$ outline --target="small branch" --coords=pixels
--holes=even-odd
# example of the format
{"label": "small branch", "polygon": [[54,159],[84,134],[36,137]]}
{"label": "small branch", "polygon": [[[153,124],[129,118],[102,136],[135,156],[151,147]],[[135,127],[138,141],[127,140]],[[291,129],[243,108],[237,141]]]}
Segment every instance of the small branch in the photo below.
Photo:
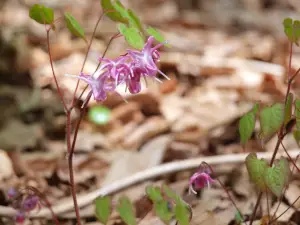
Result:
{"label": "small branch", "polygon": [[290,206],[277,217],[269,223],[271,224],[275,222],[283,215],[291,208],[293,207],[296,202],[300,199],[300,196],[298,196]]}
{"label": "small branch", "polygon": [[300,170],[297,166],[295,161],[297,160],[294,161],[289,154],[286,148],[285,147],[281,141],[281,144],[290,161],[291,161],[294,167],[295,168],[299,171],[297,172],[300,172]]}
{"label": "small branch", "polygon": [[[97,21],[93,31],[91,39],[88,45],[88,46],[83,63],[80,72],[83,72],[89,52],[94,38],[95,36],[95,34],[99,24],[103,17],[106,12],[107,11],[103,11]],[[71,106],[71,108],[73,108],[75,103],[76,93],[77,92],[80,80],[78,79],[73,95]]]}

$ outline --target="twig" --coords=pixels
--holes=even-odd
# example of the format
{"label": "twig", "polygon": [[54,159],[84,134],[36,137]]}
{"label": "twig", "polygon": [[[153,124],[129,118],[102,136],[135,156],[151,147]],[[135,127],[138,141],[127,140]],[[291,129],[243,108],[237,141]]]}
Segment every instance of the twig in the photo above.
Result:
{"label": "twig", "polygon": [[[216,156],[208,157],[199,157],[199,158],[173,162],[154,167],[137,173],[121,180],[119,180],[111,184],[89,193],[78,197],[78,206],[82,207],[86,206],[94,201],[97,197],[107,195],[113,194],[138,183],[164,175],[181,171],[186,170],[194,169],[198,167],[201,162],[205,161],[211,165],[235,163],[239,163],[243,162],[247,156],[246,152],[241,154],[232,154]],[[74,218],[74,216],[63,215],[75,209],[74,208],[72,199],[69,199],[60,204],[56,205],[52,207],[54,213],[60,217],[65,218]],[[0,216],[15,216],[16,211],[13,208],[0,206]],[[51,215],[49,211],[45,209],[43,209],[35,214],[31,214],[30,217],[35,218],[39,218],[50,217]],[[265,160],[269,160],[273,157],[271,152],[264,152],[262,153],[257,153],[259,158],[264,158]],[[294,159],[298,155],[300,150],[296,149],[289,152],[290,156]]]}

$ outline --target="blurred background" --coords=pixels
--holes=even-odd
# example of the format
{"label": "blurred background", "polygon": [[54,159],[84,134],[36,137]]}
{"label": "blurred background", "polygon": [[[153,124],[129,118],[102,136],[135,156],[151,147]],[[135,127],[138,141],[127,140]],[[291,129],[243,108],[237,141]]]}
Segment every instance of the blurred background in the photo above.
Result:
{"label": "blurred background", "polygon": [[[288,62],[289,44],[283,32],[282,20],[287,17],[299,19],[300,0],[121,0],[124,5],[134,10],[143,23],[157,28],[171,44],[172,48],[162,48],[161,53],[160,69],[170,77],[170,81],[165,80],[162,84],[150,81],[140,94],[130,95],[123,89],[119,90],[128,103],[118,95],[112,93],[101,106],[92,101],[80,128],[74,161],[75,179],[78,193],[85,194],[135,173],[164,163],[198,157],[242,153],[238,132],[238,119],[257,102],[264,104],[283,101],[286,90],[286,71]],[[65,10],[71,12],[84,28],[89,41],[102,9],[99,0],[0,0],[0,180],[0,205],[10,206],[6,194],[10,187],[31,185],[45,193],[53,205],[59,205],[61,199],[70,199],[65,141],[65,112],[57,95],[52,75],[47,48],[45,27],[31,20],[27,14],[34,3],[44,4],[55,9],[56,29],[50,36],[51,50],[56,75],[65,95],[66,102],[70,102],[77,80],[63,74],[79,74],[87,47],[84,41],[71,35],[67,30],[63,20],[59,20]],[[235,210],[218,184],[212,189],[204,190],[197,196],[188,195],[188,180],[193,171],[183,171],[142,183],[119,193],[115,197],[126,195],[134,202],[137,209],[146,209],[143,200],[145,186],[151,183],[158,184],[167,183],[195,209],[192,224],[233,224]],[[248,181],[245,168],[224,162],[216,167],[217,172],[246,214],[250,213],[256,198],[256,193]],[[102,55],[111,37],[117,33],[117,25],[104,17],[100,23],[83,71],[91,74],[97,66],[97,58]],[[246,147],[246,152],[273,151],[277,136],[268,140],[263,149],[257,138],[257,131]],[[121,36],[114,40],[105,57],[114,58],[123,54],[129,47]],[[297,176],[292,182],[282,205],[287,208],[300,192]],[[83,224],[96,225],[92,203],[83,209]],[[299,224],[299,204],[282,220],[283,224]],[[292,71],[297,70],[300,64],[299,48],[295,46],[293,54]],[[151,213],[146,215],[140,224],[163,224]],[[284,143],[287,149],[298,148],[292,136],[288,135]],[[30,224],[46,224],[47,219],[26,221]],[[295,95],[299,94],[299,79],[293,85]],[[71,224],[75,217],[71,214],[62,224]],[[120,224],[119,216],[113,215],[111,224]],[[12,219],[0,218],[1,223],[14,224]],[[72,116],[74,125],[79,113],[77,108]],[[137,210],[141,219],[145,210]],[[86,84],[80,83],[79,90],[83,90]],[[78,103],[79,107],[86,95]],[[275,199],[271,207],[275,206]]]}

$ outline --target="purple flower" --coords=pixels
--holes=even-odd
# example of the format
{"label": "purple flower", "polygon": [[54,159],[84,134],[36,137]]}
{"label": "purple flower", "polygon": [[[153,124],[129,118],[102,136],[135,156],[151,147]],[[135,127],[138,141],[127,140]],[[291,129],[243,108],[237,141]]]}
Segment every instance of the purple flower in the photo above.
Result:
{"label": "purple flower", "polygon": [[127,56],[120,56],[114,60],[102,58],[99,58],[100,63],[101,62],[106,62],[100,67],[99,71],[101,71],[105,69],[114,80],[115,78],[116,86],[126,79],[126,78],[130,73],[130,63],[129,65],[125,62],[131,59]]}
{"label": "purple flower", "polygon": [[141,51],[133,50],[127,50],[128,54],[132,59],[134,66],[135,67],[139,67],[145,69],[147,75],[151,77],[154,77],[158,71],[161,75],[163,75],[166,79],[170,79],[168,76],[158,69],[156,63],[159,59],[160,55],[157,50],[157,49],[161,47],[166,43],[161,43],[152,48],[152,44],[154,40],[154,36],[150,36],[147,41],[147,42],[144,47]]}
{"label": "purple flower", "polygon": [[83,73],[80,74],[80,76],[73,75],[67,74],[65,75],[75,77],[84,81],[90,86],[92,94],[93,94],[95,100],[98,101],[103,101],[107,98],[107,94],[105,94],[109,91],[114,91],[114,90],[116,86],[114,81],[109,75],[106,71],[103,75],[102,73],[98,78],[96,78],[90,75],[87,75]]}
{"label": "purple flower", "polygon": [[14,198],[17,194],[17,192],[15,188],[11,187],[8,191],[8,192],[7,194],[9,198]]}
{"label": "purple flower", "polygon": [[25,220],[25,213],[20,211],[19,210],[16,214],[16,215],[15,219],[17,223],[23,223]]}
{"label": "purple flower", "polygon": [[190,187],[190,191],[191,191],[195,194],[196,194],[198,193],[196,192],[205,187],[210,187],[211,183],[215,182],[215,180],[211,178],[211,177],[207,171],[199,171],[192,175],[189,182]]}
{"label": "purple flower", "polygon": [[23,202],[23,206],[22,208],[27,212],[31,211],[31,210],[35,209],[39,202],[39,198],[36,196],[34,195],[30,195],[26,197]]}

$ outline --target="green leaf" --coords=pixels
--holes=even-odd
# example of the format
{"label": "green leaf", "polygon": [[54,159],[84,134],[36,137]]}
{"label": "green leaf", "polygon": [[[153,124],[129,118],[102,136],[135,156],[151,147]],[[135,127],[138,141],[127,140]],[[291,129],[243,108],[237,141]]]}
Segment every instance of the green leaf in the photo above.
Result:
{"label": "green leaf", "polygon": [[239,126],[239,130],[241,142],[244,146],[246,144],[249,139],[250,139],[255,128],[255,121],[256,113],[258,109],[258,104],[256,104],[253,108],[253,110],[247,113],[240,119]]}
{"label": "green leaf", "polygon": [[144,39],[139,32],[135,27],[128,27],[124,24],[120,24],[119,26],[119,30],[122,35],[124,35],[125,38],[128,43],[128,44],[137,49],[142,49],[145,43]]}
{"label": "green leaf", "polygon": [[150,199],[154,202],[162,201],[163,199],[160,188],[158,187],[149,186],[147,187],[146,188],[146,193]]}
{"label": "green leaf", "polygon": [[71,33],[78,37],[79,37],[85,40],[86,41],[84,29],[81,26],[77,21],[74,16],[73,17],[70,13],[66,12],[64,15],[67,27]]}
{"label": "green leaf", "polygon": [[122,16],[121,13],[116,10],[111,1],[112,0],[101,0],[101,5],[104,11],[109,11],[105,13],[107,17],[109,17],[112,21],[124,23],[128,23],[127,19]]}
{"label": "green leaf", "polygon": [[300,130],[300,99],[296,99],[295,102],[295,112],[296,122],[296,126],[297,130]]}
{"label": "green leaf", "polygon": [[300,45],[298,44],[300,37],[300,21],[298,20],[293,21],[291,18],[287,18],[283,20],[284,31],[289,40],[297,45]]}
{"label": "green leaf", "polygon": [[289,93],[287,100],[287,102],[285,106],[285,115],[284,124],[287,125],[289,121],[290,121],[292,117],[292,113],[293,99],[293,94],[291,93]]}
{"label": "green leaf", "polygon": [[45,7],[45,6],[37,4],[34,4],[30,9],[29,14],[30,18],[31,18],[37,22],[41,24],[52,24],[54,20],[54,13],[53,9]]}
{"label": "green leaf", "polygon": [[104,197],[100,197],[95,200],[96,210],[95,212],[96,216],[101,223],[106,224],[107,224],[109,217],[111,213],[112,208],[111,207],[111,198],[108,196],[102,196]]}
{"label": "green leaf", "polygon": [[263,138],[266,138],[271,136],[279,130],[284,120],[284,108],[283,104],[277,103],[270,107],[266,107],[260,111],[260,116],[261,134]]}
{"label": "green leaf", "polygon": [[265,191],[266,187],[264,180],[264,176],[268,166],[265,160],[261,159],[258,159],[256,153],[250,153],[246,158],[246,165],[247,169],[250,179],[256,186],[258,188],[262,191]]}
{"label": "green leaf", "polygon": [[95,105],[89,109],[88,116],[89,120],[94,123],[98,125],[103,125],[107,124],[110,120],[111,114],[111,110],[103,106]]}
{"label": "green leaf", "polygon": [[283,158],[282,156],[280,160],[276,160],[273,167],[267,169],[266,173],[265,174],[265,182],[270,191],[278,197],[280,197],[283,190],[286,185],[288,184],[290,173],[289,165],[287,159]]}
{"label": "green leaf", "polygon": [[128,15],[129,19],[128,17],[130,24],[134,27],[135,27],[141,32],[143,32],[143,26],[140,20],[136,14],[130,9],[127,10]]}
{"label": "green leaf", "polygon": [[154,204],[154,210],[156,214],[165,224],[169,224],[173,214],[172,213],[169,208],[168,203],[169,205],[168,201],[164,200],[160,200],[162,201],[156,201]]}
{"label": "green leaf", "polygon": [[[154,28],[150,26],[146,29],[146,30],[149,35],[154,37],[158,42],[162,43],[166,41],[164,37]],[[172,47],[170,45],[166,43],[165,46],[170,47],[168,48]]]}
{"label": "green leaf", "polygon": [[284,30],[284,31],[286,35],[290,41],[294,42],[293,35],[293,20],[290,18],[285,18],[283,22]]}
{"label": "green leaf", "polygon": [[175,217],[178,222],[179,225],[189,225],[189,215],[190,213],[187,207],[185,206],[187,205],[180,200],[177,200],[176,203],[175,210],[174,208]]}
{"label": "green leaf", "polygon": [[236,211],[235,216],[235,220],[238,224],[242,224],[244,221],[242,216],[240,212],[238,211]]}
{"label": "green leaf", "polygon": [[136,219],[134,210],[134,206],[133,205],[127,197],[121,197],[119,200],[119,205],[117,206],[117,210],[119,213],[121,218],[126,224],[131,225],[136,225]]}
{"label": "green leaf", "polygon": [[113,6],[116,11],[119,12],[122,17],[128,19],[130,16],[129,17],[127,9],[122,5],[122,3],[118,0],[117,0],[113,3],[112,4]]}

